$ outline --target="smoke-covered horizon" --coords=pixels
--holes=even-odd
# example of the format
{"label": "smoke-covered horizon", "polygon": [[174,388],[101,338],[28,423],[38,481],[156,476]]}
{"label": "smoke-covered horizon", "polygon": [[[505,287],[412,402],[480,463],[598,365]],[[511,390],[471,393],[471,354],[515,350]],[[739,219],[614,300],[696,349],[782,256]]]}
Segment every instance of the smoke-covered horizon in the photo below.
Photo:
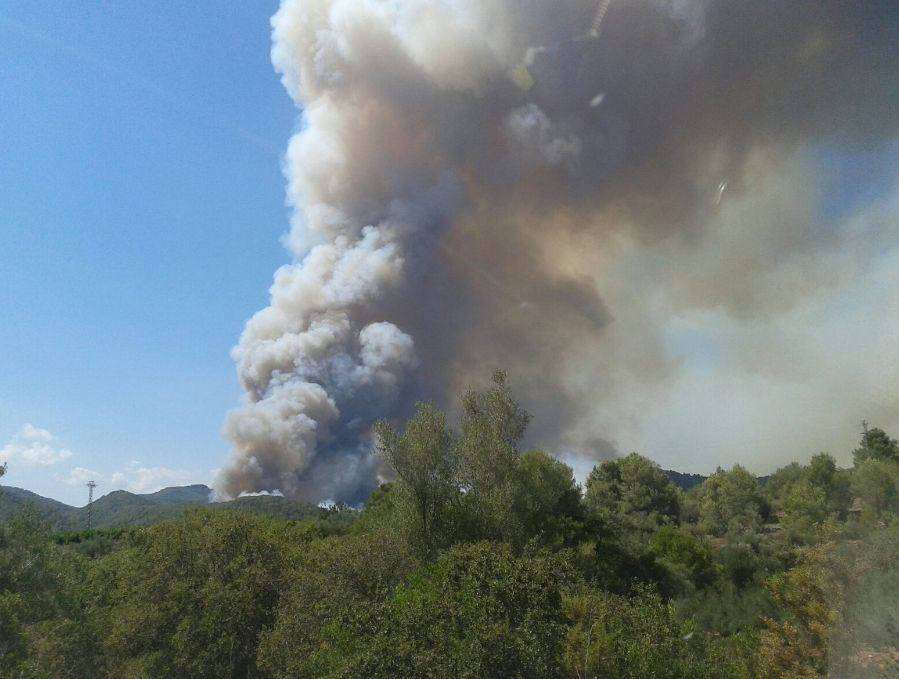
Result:
{"label": "smoke-covered horizon", "polygon": [[899,423],[896,393],[899,321],[899,184],[895,170],[879,170],[863,201],[843,195],[838,164],[874,156],[899,157],[899,9],[889,2],[648,0],[286,0],[273,19],[273,62],[302,117],[284,158],[293,223],[286,242],[294,260],[276,272],[269,306],[250,319],[233,354],[246,399],[225,421],[233,456],[215,483],[220,497],[273,490],[310,499],[361,500],[379,479],[379,462],[371,453],[370,426],[377,418],[406,416],[416,400],[430,399],[447,408],[467,386],[482,384],[496,367],[507,370],[516,394],[534,415],[529,441],[564,457],[597,459],[634,448],[686,470],[748,456],[746,463],[770,465],[846,442],[863,415],[888,427]]}

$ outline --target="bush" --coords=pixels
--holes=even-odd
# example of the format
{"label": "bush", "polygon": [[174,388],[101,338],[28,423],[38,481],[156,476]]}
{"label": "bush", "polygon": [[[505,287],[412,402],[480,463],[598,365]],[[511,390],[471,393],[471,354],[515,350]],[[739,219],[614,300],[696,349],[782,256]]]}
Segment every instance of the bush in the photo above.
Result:
{"label": "bush", "polygon": [[360,641],[349,676],[386,677],[558,677],[565,627],[561,604],[561,564],[557,559],[545,556],[514,556],[508,547],[485,542],[452,549],[397,588],[393,595],[373,618],[369,636]]}
{"label": "bush", "polygon": [[112,590],[109,594],[107,622],[108,673],[116,675],[219,677],[256,675],[256,650],[261,632],[273,623],[275,606],[284,583],[285,536],[278,524],[269,520],[228,512],[206,510],[189,513],[183,520],[154,526],[138,536],[135,546],[113,554],[106,565],[112,577]]}
{"label": "bush", "polygon": [[570,622],[563,659],[566,677],[614,677],[622,679],[690,679],[702,677],[750,677],[746,648],[740,653],[733,653],[736,647],[710,637],[689,620],[685,621],[678,616],[675,606],[666,602],[651,588],[643,588],[632,598],[596,591],[582,591],[565,597],[564,608]]}

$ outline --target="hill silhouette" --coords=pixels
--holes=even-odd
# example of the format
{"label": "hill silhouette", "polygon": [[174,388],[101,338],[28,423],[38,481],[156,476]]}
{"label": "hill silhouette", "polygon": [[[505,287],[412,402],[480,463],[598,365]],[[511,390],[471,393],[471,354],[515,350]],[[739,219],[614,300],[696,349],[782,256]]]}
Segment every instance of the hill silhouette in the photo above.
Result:
{"label": "hill silhouette", "polygon": [[[313,504],[276,496],[256,496],[239,498],[230,502],[210,503],[211,488],[201,484],[179,487],[169,487],[150,494],[138,494],[122,490],[113,491],[93,501],[93,528],[112,528],[147,525],[180,517],[188,509],[203,506],[219,509],[227,509],[285,519],[300,520],[318,515],[320,508]],[[5,521],[26,505],[31,505],[42,518],[58,531],[84,530],[87,526],[88,507],[74,507],[20,488],[0,485],[0,521]]]}

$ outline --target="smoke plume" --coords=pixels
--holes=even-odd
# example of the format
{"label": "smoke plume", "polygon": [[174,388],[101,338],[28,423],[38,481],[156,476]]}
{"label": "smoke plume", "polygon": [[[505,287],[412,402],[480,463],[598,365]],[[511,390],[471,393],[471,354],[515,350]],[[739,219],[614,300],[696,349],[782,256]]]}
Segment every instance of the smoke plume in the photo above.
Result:
{"label": "smoke plume", "polygon": [[[772,329],[820,311],[819,325],[831,318],[822,297],[866,276],[897,243],[897,201],[888,196],[857,208],[827,211],[827,154],[859,154],[893,148],[899,129],[899,6],[890,1],[778,0],[284,0],[273,20],[273,62],[302,116],[284,160],[293,220],[287,242],[295,261],[276,272],[269,306],[250,319],[233,354],[246,399],[225,421],[234,454],[216,483],[220,496],[274,490],[311,499],[362,499],[378,479],[378,462],[370,453],[370,424],[380,416],[403,416],[419,398],[450,405],[452,396],[502,366],[534,418],[533,443],[589,457],[607,455],[622,443],[662,440],[651,409],[666,407],[684,372],[671,338],[714,317],[702,337],[720,343],[715,373],[745,379],[798,369],[788,358],[782,368],[769,365],[795,337],[771,338]],[[766,365],[741,366],[752,355]]]}

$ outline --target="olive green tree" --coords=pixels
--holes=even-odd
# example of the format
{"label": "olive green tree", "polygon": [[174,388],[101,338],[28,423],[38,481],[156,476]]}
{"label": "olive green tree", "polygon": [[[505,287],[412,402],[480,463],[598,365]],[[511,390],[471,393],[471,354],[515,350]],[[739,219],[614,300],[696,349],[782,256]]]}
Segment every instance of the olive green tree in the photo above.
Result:
{"label": "olive green tree", "polygon": [[108,669],[109,676],[154,676],[233,677],[257,676],[256,655],[260,634],[273,623],[275,607],[285,583],[283,578],[287,539],[283,525],[261,518],[227,511],[196,511],[176,522],[156,525],[137,535],[135,546],[114,554],[106,565],[113,575],[106,604]]}
{"label": "olive green tree", "polygon": [[454,547],[434,562],[418,571],[399,587],[377,615],[377,624],[372,626],[370,635],[358,644],[358,654],[342,672],[342,676],[467,678],[486,677],[528,677],[536,679],[560,676],[560,665],[565,626],[561,601],[565,570],[557,558],[545,555],[515,555],[508,545],[482,542]]}
{"label": "olive green tree", "polygon": [[702,530],[713,535],[721,535],[730,530],[738,530],[756,528],[762,523],[768,507],[761,493],[757,479],[741,466],[736,465],[729,471],[719,469],[704,482],[699,492],[699,524]]}
{"label": "olive green tree", "polygon": [[542,544],[556,546],[571,545],[575,543],[583,526],[584,510],[580,489],[569,466],[541,451],[535,450],[522,454],[517,464],[515,474],[515,493],[513,507],[521,532],[517,537],[519,543],[536,539]]}
{"label": "olive green tree", "polygon": [[862,503],[862,517],[868,521],[879,521],[890,515],[899,513],[899,464],[872,458],[860,463],[855,469],[852,476],[851,485],[852,495]]}
{"label": "olive green tree", "polygon": [[404,430],[399,433],[389,422],[381,421],[376,425],[375,430],[378,451],[397,478],[396,489],[400,511],[403,515],[403,525],[411,540],[426,554],[448,542],[452,535],[454,506],[458,504],[460,468],[457,452],[443,414],[432,403],[420,403],[415,414],[408,422]]}
{"label": "olive green tree", "polygon": [[592,470],[586,482],[585,506],[588,510],[616,524],[624,524],[632,528],[652,529],[660,525],[677,523],[680,511],[680,493],[656,463],[634,452],[626,457],[604,461]]}
{"label": "olive green tree", "polygon": [[862,435],[859,447],[853,451],[853,459],[857,466],[868,460],[877,460],[891,462],[899,462],[899,444],[896,439],[890,438],[888,434],[879,428],[873,428],[865,431]]}

